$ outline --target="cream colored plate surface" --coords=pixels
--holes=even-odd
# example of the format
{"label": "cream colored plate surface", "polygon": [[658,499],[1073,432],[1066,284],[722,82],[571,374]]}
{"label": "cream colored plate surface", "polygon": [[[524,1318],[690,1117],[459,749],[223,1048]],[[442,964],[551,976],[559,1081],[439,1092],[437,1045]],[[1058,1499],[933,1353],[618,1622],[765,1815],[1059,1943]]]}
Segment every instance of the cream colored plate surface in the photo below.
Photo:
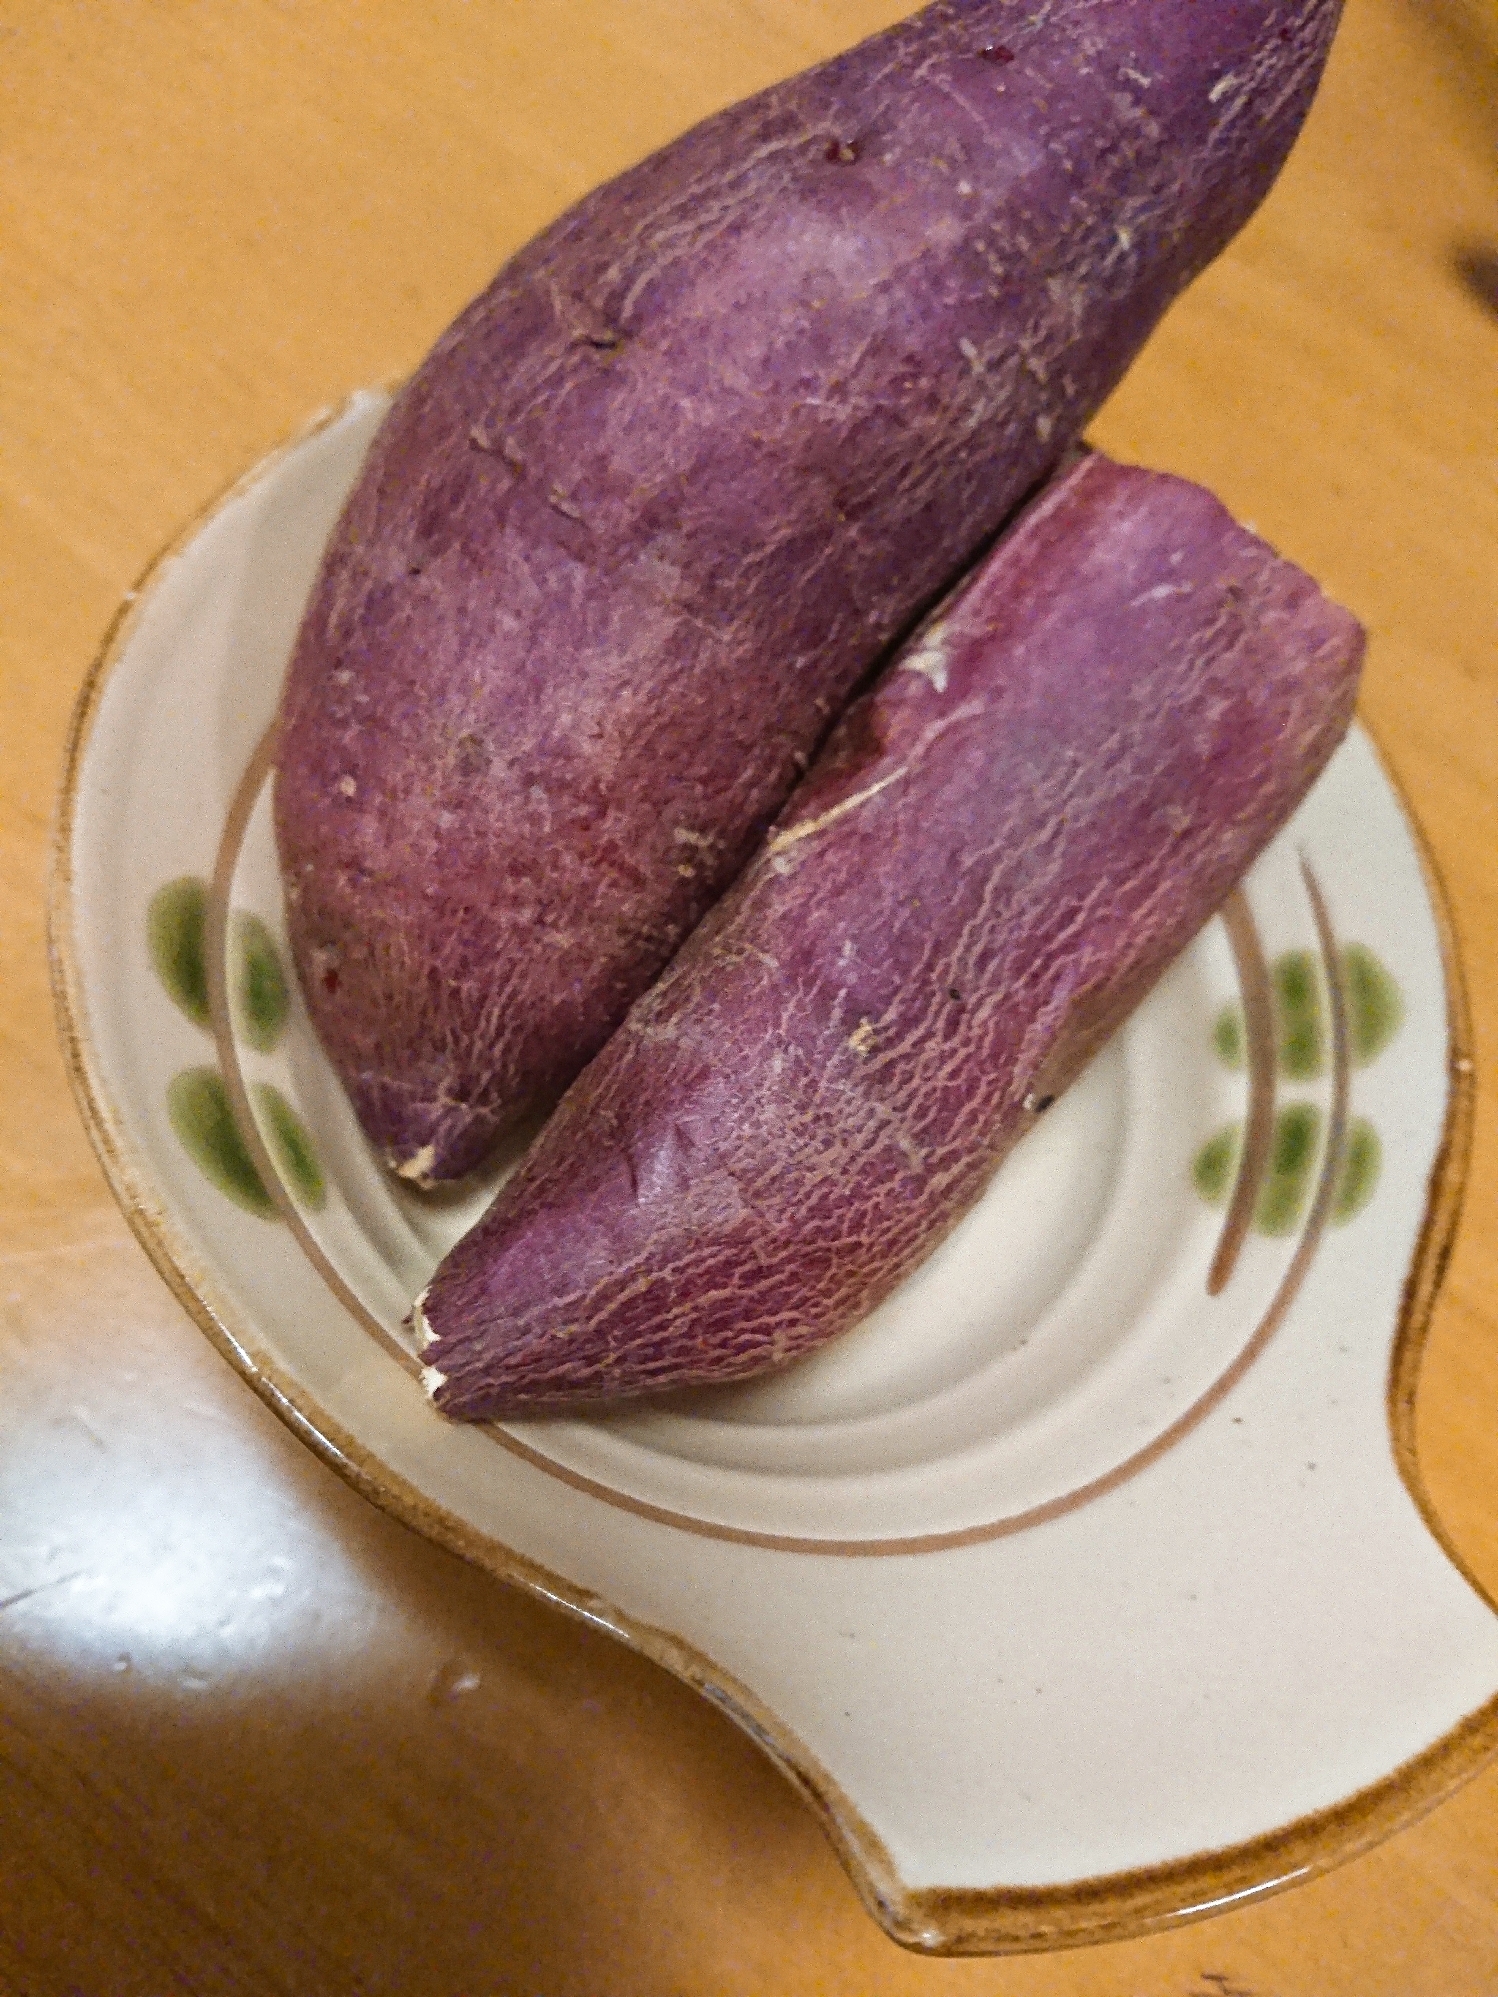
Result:
{"label": "cream colored plate surface", "polygon": [[[136,1228],[233,1358],[312,1442],[391,1508],[491,1566],[605,1622],[720,1698],[803,1780],[875,1910],[896,1933],[926,1945],[999,1946],[1123,1929],[1271,1884],[1350,1848],[1451,1781],[1494,1732],[1498,1620],[1441,1551],[1405,1484],[1385,1405],[1396,1345],[1416,1337],[1453,1195],[1450,997],[1440,929],[1411,831],[1366,739],[1355,733],[1223,923],[1214,923],[1007,1166],[959,1232],[865,1326],[777,1380],[606,1419],[461,1429],[435,1416],[412,1376],[403,1313],[445,1245],[480,1212],[487,1190],[437,1205],[395,1184],[371,1157],[305,1023],[288,970],[269,817],[265,733],[322,542],[384,405],[370,394],[262,467],[163,564],[115,637],[81,711],[61,834],[55,935],[64,1018],[90,1123]],[[1274,1037],[1268,1062],[1243,1059],[1258,1020]]]}

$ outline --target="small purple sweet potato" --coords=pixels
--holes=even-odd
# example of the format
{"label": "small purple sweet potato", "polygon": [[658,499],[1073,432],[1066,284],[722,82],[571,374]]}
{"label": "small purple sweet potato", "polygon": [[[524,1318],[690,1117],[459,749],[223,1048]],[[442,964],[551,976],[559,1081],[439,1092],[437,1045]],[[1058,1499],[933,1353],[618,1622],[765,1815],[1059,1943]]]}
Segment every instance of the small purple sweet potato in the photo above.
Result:
{"label": "small purple sweet potato", "polygon": [[581,202],[513,259],[438,344],[392,408],[331,542],[289,673],[275,805],[293,955],[315,1026],[368,1132],[401,1171],[426,1182],[463,1175],[528,1102],[570,1081],[745,862],[861,677],[945,588],[1070,445],[1181,287],[1224,246],[1264,196],[1304,119],[1338,14],[1337,0],[1045,0],[945,0],[847,54],[727,110]]}
{"label": "small purple sweet potato", "polygon": [[862,1317],[914,1268],[980,1194],[1006,1152],[1070,1081],[1204,923],[1302,797],[1350,722],[1364,641],[1358,624],[1198,487],[1091,456],[1061,475],[868,695],[851,707],[760,853],[568,1093],[517,1175],[440,1268],[420,1308],[436,1405],[466,1419],[548,1409],[742,1377],[787,1363]]}

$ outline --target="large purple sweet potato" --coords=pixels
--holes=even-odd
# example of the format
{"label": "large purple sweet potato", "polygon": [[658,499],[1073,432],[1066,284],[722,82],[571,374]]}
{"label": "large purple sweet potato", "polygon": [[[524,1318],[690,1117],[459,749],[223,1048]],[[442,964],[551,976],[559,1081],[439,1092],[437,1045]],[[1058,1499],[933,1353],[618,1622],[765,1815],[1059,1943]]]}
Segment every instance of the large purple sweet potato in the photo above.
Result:
{"label": "large purple sweet potato", "polygon": [[1320,771],[1351,717],[1363,643],[1359,626],[1196,486],[1089,456],[1058,479],[873,690],[850,709],[763,849],[568,1093],[518,1174],[438,1271],[422,1307],[435,1401],[447,1413],[478,1418],[736,1378],[781,1365],[859,1319],[920,1261],[977,1197],[1006,1153],[1213,912]]}
{"label": "large purple sweet potato", "polygon": [[1309,105],[1338,12],[1337,0],[946,0],[849,53],[724,112],[583,201],[510,262],[445,336],[396,402],[330,545],[286,686],[275,805],[293,952],[314,1023],[368,1131],[402,1171],[427,1182],[470,1170],[527,1100],[569,1081],[744,863],[857,682],[1063,453],[1181,287],[1226,244],[1271,185]]}

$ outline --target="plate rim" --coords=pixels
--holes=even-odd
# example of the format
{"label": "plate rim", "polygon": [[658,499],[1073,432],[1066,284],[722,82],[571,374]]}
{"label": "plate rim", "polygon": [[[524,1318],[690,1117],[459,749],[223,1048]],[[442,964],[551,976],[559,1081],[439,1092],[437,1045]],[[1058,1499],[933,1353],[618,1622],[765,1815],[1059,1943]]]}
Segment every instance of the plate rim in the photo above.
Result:
{"label": "plate rim", "polygon": [[[89,1033],[87,1000],[75,945],[74,845],[84,765],[107,686],[169,566],[217,517],[316,437],[398,382],[363,387],[319,411],[211,497],[149,562],[114,613],[84,676],[70,719],[50,843],[47,913],[48,965],[59,1039],[73,1096],[111,1192],[148,1258],[191,1318],[271,1411],[354,1490],[408,1527],[494,1576],[609,1634],[659,1664],[724,1712],[777,1766],[815,1814],[867,1911],[897,1944],[930,1955],[1007,1955],[1140,1938],[1246,1904],[1331,1870],[1424,1815],[1498,1755],[1498,1693],[1379,1781],[1256,1837],[1161,1863],[1035,1887],[910,1887],[901,1880],[883,1840],[793,1730],[696,1644],[629,1614],[465,1522],[377,1460],[239,1327],[208,1269],[158,1200],[109,1090]],[[1449,897],[1428,838],[1376,735],[1361,712],[1357,718],[1411,834],[1437,930],[1445,987],[1448,1043],[1446,1108],[1417,1242],[1406,1276],[1390,1352],[1385,1407],[1397,1473],[1436,1545],[1481,1601],[1498,1615],[1498,1604],[1457,1549],[1429,1497],[1416,1446],[1415,1402],[1433,1315],[1459,1227],[1471,1150],[1476,1096],[1469,997]]]}

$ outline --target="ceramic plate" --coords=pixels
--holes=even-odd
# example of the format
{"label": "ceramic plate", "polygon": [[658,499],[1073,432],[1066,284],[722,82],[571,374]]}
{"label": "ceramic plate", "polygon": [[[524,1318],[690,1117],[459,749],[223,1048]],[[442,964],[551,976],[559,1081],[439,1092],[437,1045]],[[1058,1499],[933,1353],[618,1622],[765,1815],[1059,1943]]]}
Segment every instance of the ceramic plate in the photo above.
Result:
{"label": "ceramic plate", "polygon": [[816,1806],[869,1907],[898,1940],[929,1949],[1002,1950],[1120,1936],[1264,1892],[1359,1848],[1444,1792],[1498,1739],[1498,1616],[1442,1548],[1419,1491],[1408,1418],[1421,1336],[1455,1217],[1470,1087],[1454,968],[1415,836],[1366,737],[1355,731],[1293,823],[1121,1033],[1004,1167],[981,1203],[913,1279],[857,1330],[780,1377],[608,1418],[452,1426],[424,1400],[404,1315],[443,1251],[480,1213],[496,1182],[434,1200],[395,1182],[371,1155],[308,1027],[288,965],[269,811],[270,722],[318,553],[387,403],[367,393],[255,471],[164,560],[127,606],[79,707],[59,831],[53,937],[62,1024],[87,1119],[130,1219],[177,1292],[255,1387],[354,1483],[409,1522],[654,1655],[733,1714]]}

